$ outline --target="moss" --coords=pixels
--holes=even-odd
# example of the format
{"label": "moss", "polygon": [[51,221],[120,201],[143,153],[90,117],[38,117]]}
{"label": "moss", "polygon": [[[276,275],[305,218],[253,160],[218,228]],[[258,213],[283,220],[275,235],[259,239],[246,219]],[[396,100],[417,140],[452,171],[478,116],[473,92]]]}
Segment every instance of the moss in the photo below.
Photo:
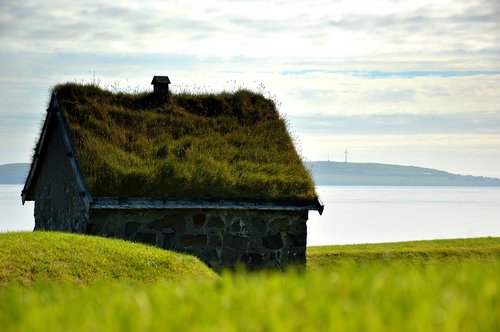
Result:
{"label": "moss", "polygon": [[137,94],[112,93],[94,86],[69,83],[54,87],[68,124],[82,172],[91,193],[95,196],[143,196],[181,198],[248,199],[315,199],[316,195],[312,179],[302,162],[288,133],[284,120],[280,117],[273,101],[251,91],[241,90],[234,93],[223,92],[216,94],[175,94],[165,98],[159,98],[147,93]]}

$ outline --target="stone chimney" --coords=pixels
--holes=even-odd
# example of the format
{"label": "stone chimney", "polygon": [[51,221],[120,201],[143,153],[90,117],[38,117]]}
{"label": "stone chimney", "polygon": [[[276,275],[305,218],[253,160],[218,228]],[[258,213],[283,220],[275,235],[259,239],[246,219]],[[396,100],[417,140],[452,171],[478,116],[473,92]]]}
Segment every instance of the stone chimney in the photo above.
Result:
{"label": "stone chimney", "polygon": [[169,84],[171,83],[168,77],[169,76],[154,76],[151,83],[154,87],[154,94],[158,96],[167,96],[169,93]]}

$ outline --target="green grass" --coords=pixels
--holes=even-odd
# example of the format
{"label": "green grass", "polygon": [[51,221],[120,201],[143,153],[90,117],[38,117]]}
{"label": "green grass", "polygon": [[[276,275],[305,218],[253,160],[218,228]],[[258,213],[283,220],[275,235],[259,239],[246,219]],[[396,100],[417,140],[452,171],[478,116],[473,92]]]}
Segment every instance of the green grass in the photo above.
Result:
{"label": "green grass", "polygon": [[161,280],[180,280],[188,278],[215,278],[216,274],[195,257],[171,252],[146,245],[114,239],[63,233],[38,232],[0,233],[0,286],[9,286],[13,284],[26,285],[42,282],[50,282],[74,284],[81,284],[99,281],[114,281],[123,280],[151,282]]}
{"label": "green grass", "polygon": [[160,330],[183,331],[203,330],[212,331],[407,331],[496,331],[500,325],[500,307],[498,279],[500,271],[500,260],[496,258],[486,263],[472,261],[442,265],[409,266],[392,262],[388,264],[374,263],[361,267],[355,264],[346,264],[333,271],[320,271],[302,274],[293,273],[283,274],[224,275],[221,280],[212,282],[203,281],[182,283],[136,284],[125,283],[111,284],[102,283],[85,287],[51,284],[28,289],[16,287],[0,291],[0,324],[4,330],[41,331],[90,331],[94,330],[113,331],[155,331]]}
{"label": "green grass", "polygon": [[372,244],[347,245],[325,246],[307,247],[307,263],[309,268],[317,269],[318,268],[335,268],[336,265],[348,262],[360,264],[375,262],[387,262],[394,261],[406,264],[417,264],[472,260],[488,260],[496,257],[500,257],[500,238],[487,237],[489,238],[482,238],[441,240]]}
{"label": "green grass", "polygon": [[183,198],[248,199],[315,199],[316,195],[313,181],[297,153],[284,121],[280,116],[273,101],[251,91],[243,90],[232,93],[174,94],[168,99],[159,99],[148,93],[129,94],[109,92],[89,83],[85,85],[70,83],[54,87],[71,133],[81,169],[91,193],[95,196],[135,197],[139,196]]}
{"label": "green grass", "polygon": [[[432,331],[498,331],[500,324],[500,288],[498,280],[500,273],[499,237],[482,239],[435,241],[355,246],[308,247],[309,264],[307,271],[289,271],[285,273],[225,273],[219,278],[176,280],[163,279],[157,282],[99,281],[88,284],[51,282],[36,283],[29,286],[9,285],[0,289],[0,325],[3,331],[154,331],[161,330],[184,331]],[[332,252],[342,254],[333,257]]]}

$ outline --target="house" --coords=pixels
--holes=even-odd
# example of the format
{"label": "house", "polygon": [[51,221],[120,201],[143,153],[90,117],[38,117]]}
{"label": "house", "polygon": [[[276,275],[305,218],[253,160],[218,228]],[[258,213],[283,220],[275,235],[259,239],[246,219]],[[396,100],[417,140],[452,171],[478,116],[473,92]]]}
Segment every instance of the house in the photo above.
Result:
{"label": "house", "polygon": [[169,84],[171,83],[169,78],[167,77],[169,76],[154,76],[151,83],[153,86],[153,93],[157,95],[168,95],[169,93]]}
{"label": "house", "polygon": [[323,207],[316,194],[314,184],[299,156],[273,101],[247,90],[214,94],[175,94],[164,100],[150,93],[135,94],[113,93],[91,84],[66,83],[54,88],[31,166],[22,194],[22,201],[35,201],[35,230],[53,230],[120,238],[146,243],[167,249],[194,254],[215,269],[242,264],[252,268],[279,267],[305,263],[308,211],[322,212]]}

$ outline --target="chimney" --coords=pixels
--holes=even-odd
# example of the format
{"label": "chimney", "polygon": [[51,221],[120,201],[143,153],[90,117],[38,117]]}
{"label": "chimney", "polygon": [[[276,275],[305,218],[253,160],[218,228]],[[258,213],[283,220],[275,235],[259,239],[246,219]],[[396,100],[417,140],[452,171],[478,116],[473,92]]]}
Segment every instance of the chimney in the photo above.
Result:
{"label": "chimney", "polygon": [[154,76],[151,83],[154,87],[154,94],[158,96],[167,96],[169,93],[169,84],[171,83],[168,77],[169,76]]}

